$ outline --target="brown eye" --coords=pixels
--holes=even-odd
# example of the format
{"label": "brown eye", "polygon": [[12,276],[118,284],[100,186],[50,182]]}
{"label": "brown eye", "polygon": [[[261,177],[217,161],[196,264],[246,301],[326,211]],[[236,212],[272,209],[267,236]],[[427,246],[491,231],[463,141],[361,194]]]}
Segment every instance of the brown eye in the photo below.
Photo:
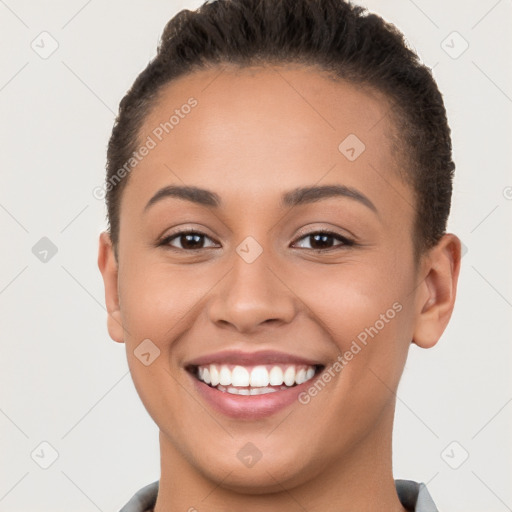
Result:
{"label": "brown eye", "polygon": [[[355,245],[352,241],[336,233],[324,231],[319,231],[310,233],[300,238],[299,240],[310,240],[310,247],[303,247],[303,248],[315,250],[319,251],[326,250],[334,249],[338,247],[349,246]],[[342,243],[334,244],[334,238]]]}
{"label": "brown eye", "polygon": [[[196,231],[181,231],[165,237],[159,245],[163,246],[167,246],[173,249],[187,251],[194,251],[216,246],[212,239],[202,232]],[[326,251],[355,245],[353,241],[334,232],[320,231],[316,231],[303,236],[298,240],[309,240],[309,247],[301,247],[303,248],[318,251]],[[209,245],[204,244],[208,241],[213,242]]]}
{"label": "brown eye", "polygon": [[[204,243],[205,239],[212,240],[205,234],[200,232],[194,231],[183,231],[174,234],[163,239],[160,245],[169,246],[174,249],[179,249],[189,251],[197,250],[205,248]],[[178,247],[172,243],[170,243],[176,241],[180,244]],[[211,246],[215,246],[215,244],[212,244]]]}

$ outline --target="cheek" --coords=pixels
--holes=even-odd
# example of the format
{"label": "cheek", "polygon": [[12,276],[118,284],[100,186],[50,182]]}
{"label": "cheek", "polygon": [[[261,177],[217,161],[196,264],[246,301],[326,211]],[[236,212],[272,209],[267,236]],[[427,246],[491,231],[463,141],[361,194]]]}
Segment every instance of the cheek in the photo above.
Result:
{"label": "cheek", "polygon": [[[325,385],[326,392],[320,391],[311,401],[319,401],[313,407],[324,412],[329,434],[324,431],[318,434],[326,435],[332,444],[340,449],[348,440],[339,434],[340,417],[349,437],[354,432],[364,433],[370,432],[373,425],[391,411],[391,407],[407,355],[413,323],[413,308],[407,293],[408,286],[405,280],[383,278],[379,272],[367,270],[366,274],[358,278],[353,274],[325,281],[325,285],[316,288],[315,294],[310,294],[309,309],[316,314],[316,323],[321,324],[339,353],[338,358],[329,367],[331,376]],[[379,279],[380,286],[374,283]]]}
{"label": "cheek", "polygon": [[[124,268],[120,276],[120,290],[121,310],[128,362],[136,388],[150,411],[162,397],[160,391],[165,388],[170,395],[179,394],[174,378],[181,378],[181,364],[190,348],[185,341],[194,337],[189,334],[194,329],[202,332],[200,326],[205,319],[205,309],[212,296],[211,292],[225,271],[219,272],[210,267],[199,270],[192,265],[180,267],[159,262],[147,266],[148,270],[142,270],[141,265],[134,264],[131,268]],[[149,346],[158,356],[150,366],[145,366],[136,358],[141,351],[139,347],[146,340],[150,340]]]}
{"label": "cheek", "polygon": [[[173,269],[168,265],[156,264],[145,266],[141,264],[142,260],[134,257],[131,261],[138,262],[131,265],[124,265],[119,272],[119,290],[122,320],[125,331],[125,339],[127,359],[133,381],[139,395],[149,413],[158,425],[167,424],[169,418],[166,411],[181,407],[186,409],[191,407],[186,395],[184,404],[179,401],[184,399],[176,382],[182,377],[178,368],[175,347],[179,345],[180,336],[191,327],[194,317],[201,306],[201,300],[213,285],[193,277],[193,272]],[[177,424],[170,422],[167,426],[169,430],[179,429]],[[149,353],[149,357],[144,357],[144,353]]]}
{"label": "cheek", "polygon": [[[331,271],[328,279],[302,279],[301,295],[308,298],[308,310],[315,314],[315,321],[321,325],[338,352],[337,366],[333,361],[333,379],[340,413],[347,410],[347,400],[352,405],[348,408],[362,414],[377,410],[391,395],[389,391],[397,387],[410,344],[414,322],[414,313],[411,290],[412,275],[407,275],[405,268],[401,274],[390,271],[393,266],[383,260],[371,266],[366,266],[362,272],[358,272],[355,267]],[[359,410],[358,404],[365,404],[369,407]]]}
{"label": "cheek", "polygon": [[310,311],[316,315],[318,321],[331,335],[333,340],[339,340],[339,349],[344,349],[347,342],[354,339],[362,340],[378,331],[383,333],[396,329],[400,323],[405,300],[409,301],[407,292],[410,288],[409,279],[404,271],[400,276],[390,271],[383,261],[368,265],[339,265],[338,269],[333,266],[322,273],[303,274],[297,284],[298,295],[303,298]]}
{"label": "cheek", "polygon": [[208,282],[198,278],[188,269],[171,268],[165,265],[152,265],[146,271],[136,267],[127,268],[119,275],[120,287],[120,297],[123,322],[130,338],[130,334],[142,335],[163,342],[162,335],[166,333],[171,336],[174,329],[179,329],[180,323],[185,322],[190,315],[199,304],[208,289]]}

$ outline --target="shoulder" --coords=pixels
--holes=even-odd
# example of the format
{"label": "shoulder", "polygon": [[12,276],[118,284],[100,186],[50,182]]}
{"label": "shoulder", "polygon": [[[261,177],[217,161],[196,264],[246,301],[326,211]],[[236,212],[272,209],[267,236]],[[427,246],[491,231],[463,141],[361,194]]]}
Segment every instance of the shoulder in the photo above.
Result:
{"label": "shoulder", "polygon": [[412,512],[439,512],[425,484],[416,482],[411,480],[403,480],[397,479],[395,482],[397,493],[403,506]]}
{"label": "shoulder", "polygon": [[119,512],[151,512],[156,502],[159,485],[159,480],[156,481],[145,486],[136,492],[128,502],[121,508]]}

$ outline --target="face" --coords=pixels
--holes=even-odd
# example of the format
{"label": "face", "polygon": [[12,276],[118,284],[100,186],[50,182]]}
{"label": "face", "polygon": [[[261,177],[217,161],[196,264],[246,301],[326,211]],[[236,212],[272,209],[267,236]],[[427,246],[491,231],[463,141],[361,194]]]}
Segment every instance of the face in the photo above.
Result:
{"label": "face", "polygon": [[174,459],[176,466],[222,482],[225,487],[255,491],[274,490],[277,481],[298,485],[388,450],[394,406],[394,395],[410,345],[432,288],[421,280],[425,266],[416,268],[413,258],[413,192],[399,179],[398,162],[391,148],[387,101],[377,93],[327,78],[318,71],[296,67],[269,67],[240,70],[220,69],[197,72],[168,84],[143,124],[139,143],[150,148],[132,171],[121,201],[117,268],[107,243],[100,250],[110,315],[109,331],[114,340],[124,342],[133,380],[144,405],[160,429],[163,456]]}

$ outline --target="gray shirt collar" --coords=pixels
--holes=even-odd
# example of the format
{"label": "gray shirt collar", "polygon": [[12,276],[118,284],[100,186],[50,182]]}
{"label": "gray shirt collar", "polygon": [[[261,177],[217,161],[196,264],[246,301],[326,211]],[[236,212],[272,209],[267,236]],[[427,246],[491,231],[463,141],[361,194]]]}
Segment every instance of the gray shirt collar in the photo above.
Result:
{"label": "gray shirt collar", "polygon": [[[424,483],[420,483],[410,480],[395,480],[396,489],[400,500],[403,506],[412,512],[438,512],[438,511]],[[155,505],[159,486],[159,480],[147,485],[136,492],[133,496],[119,512],[152,512],[154,505]]]}

